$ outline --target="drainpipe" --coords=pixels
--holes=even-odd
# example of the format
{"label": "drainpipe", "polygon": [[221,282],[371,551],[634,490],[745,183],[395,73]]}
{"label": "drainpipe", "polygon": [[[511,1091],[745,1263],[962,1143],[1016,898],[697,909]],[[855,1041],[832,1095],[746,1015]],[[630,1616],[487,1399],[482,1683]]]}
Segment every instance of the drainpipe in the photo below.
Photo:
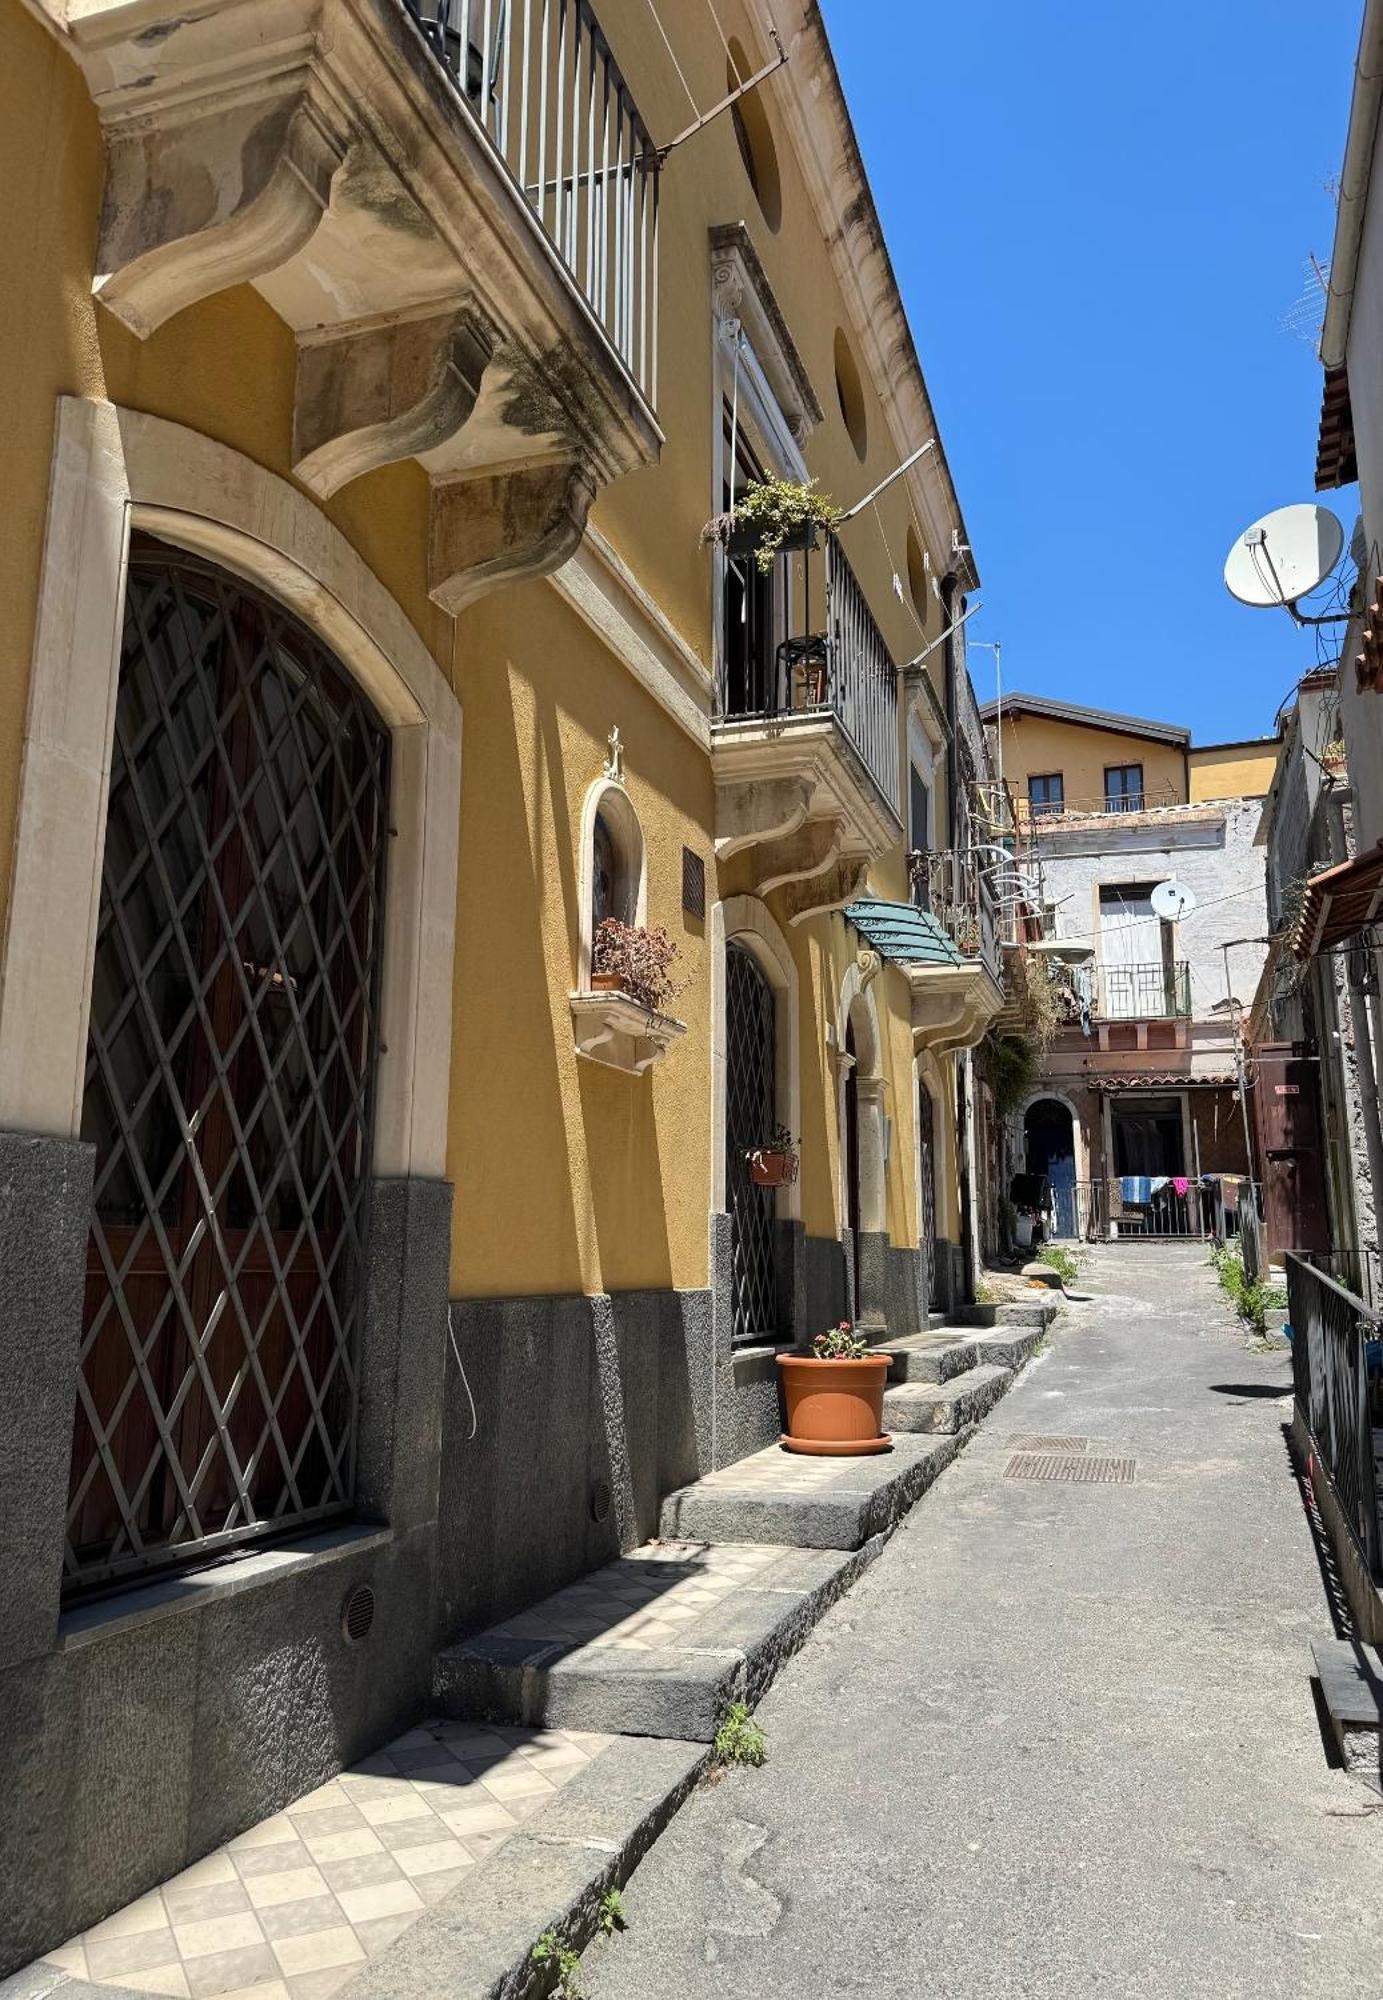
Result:
{"label": "drainpipe", "polygon": [[1340,187],[1325,318],[1319,349],[1321,364],[1331,370],[1345,366],[1352,307],[1355,291],[1380,110],[1383,105],[1383,0],[1367,0],[1355,63],[1350,116]]}

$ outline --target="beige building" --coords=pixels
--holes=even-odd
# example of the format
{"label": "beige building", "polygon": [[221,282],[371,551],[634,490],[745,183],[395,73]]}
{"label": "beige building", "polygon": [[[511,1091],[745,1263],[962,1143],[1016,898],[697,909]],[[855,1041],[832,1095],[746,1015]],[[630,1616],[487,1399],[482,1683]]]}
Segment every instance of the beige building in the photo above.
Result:
{"label": "beige building", "polygon": [[[484,1627],[654,1532],[661,1495],[778,1434],[775,1350],[849,1314],[880,1339],[967,1295],[974,1048],[1001,1004],[999,919],[969,843],[988,756],[953,621],[978,583],[966,529],[816,4],[704,9],[662,8],[671,50],[643,0],[464,6],[369,0],[0,0],[7,533],[0,556],[0,1292],[0,1694],[8,1716],[0,1972],[47,1948],[325,1777],[419,1710],[438,1644]],[[765,563],[700,531],[768,476],[874,506]],[[748,1157],[778,1140],[801,1171],[762,1186]],[[378,1614],[364,1654],[341,1608],[367,1586]],[[638,983],[665,934],[676,950],[668,987]]]}

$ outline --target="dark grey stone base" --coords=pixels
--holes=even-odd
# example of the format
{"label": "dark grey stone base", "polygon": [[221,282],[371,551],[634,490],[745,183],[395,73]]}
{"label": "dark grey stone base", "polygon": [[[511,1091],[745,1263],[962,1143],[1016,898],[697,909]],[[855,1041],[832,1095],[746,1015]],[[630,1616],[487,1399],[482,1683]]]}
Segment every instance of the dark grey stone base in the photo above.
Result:
{"label": "dark grey stone base", "polygon": [[0,1132],[0,1669],[43,1653],[51,1646],[59,1610],[94,1151],[81,1142]]}
{"label": "dark grey stone base", "polygon": [[551,1593],[655,1533],[661,1496],[711,1464],[715,1393],[711,1363],[710,1295],[706,1292],[643,1291],[455,1302],[452,1319],[466,1382],[453,1359],[448,1358],[439,1537],[440,1630],[452,1640],[485,1627]]}
{"label": "dark grey stone base", "polygon": [[[204,1573],[198,1584],[166,1576],[57,1618],[90,1190],[90,1151],[80,1145],[1,1135],[0,1148],[0,1524],[0,1649],[0,1764],[0,1976],[52,1948],[326,1779],[415,1720],[427,1696],[434,1645],[435,1517],[451,1189],[440,1183],[384,1182],[374,1192],[360,1355],[362,1492],[380,1533],[312,1534],[276,1550],[256,1549]],[[361,1645],[347,1646],[340,1623],[344,1595],[361,1582],[375,1591],[375,1624]]]}
{"label": "dark grey stone base", "polygon": [[1009,1389],[1013,1379],[1012,1370],[990,1363],[982,1363],[943,1383],[910,1382],[885,1390],[883,1414],[885,1429],[895,1433],[932,1434],[959,1434],[979,1423]]}

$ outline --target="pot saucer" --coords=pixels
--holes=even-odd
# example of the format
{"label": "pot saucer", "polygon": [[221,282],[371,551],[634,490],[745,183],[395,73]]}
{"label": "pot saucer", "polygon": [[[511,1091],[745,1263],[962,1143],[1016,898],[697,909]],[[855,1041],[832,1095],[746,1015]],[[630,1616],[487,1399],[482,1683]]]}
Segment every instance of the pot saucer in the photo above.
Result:
{"label": "pot saucer", "polygon": [[875,1455],[892,1449],[893,1441],[891,1435],[885,1434],[866,1440],[816,1440],[795,1438],[785,1434],[780,1437],[780,1444],[783,1449],[799,1455],[845,1457]]}

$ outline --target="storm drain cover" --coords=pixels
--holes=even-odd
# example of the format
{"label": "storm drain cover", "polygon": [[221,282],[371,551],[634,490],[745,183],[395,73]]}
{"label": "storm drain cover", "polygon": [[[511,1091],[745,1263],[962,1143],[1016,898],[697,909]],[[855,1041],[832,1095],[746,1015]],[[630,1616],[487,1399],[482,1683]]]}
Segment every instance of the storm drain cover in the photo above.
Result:
{"label": "storm drain cover", "polygon": [[1087,1451],[1090,1441],[1087,1437],[1030,1433],[1010,1434],[1007,1440],[1008,1447],[1014,1451],[1035,1452],[1079,1453]]}
{"label": "storm drain cover", "polygon": [[1046,1482],[1128,1484],[1133,1482],[1137,1462],[1131,1458],[1047,1452],[1020,1453],[1011,1458],[1005,1469],[1004,1478]]}

